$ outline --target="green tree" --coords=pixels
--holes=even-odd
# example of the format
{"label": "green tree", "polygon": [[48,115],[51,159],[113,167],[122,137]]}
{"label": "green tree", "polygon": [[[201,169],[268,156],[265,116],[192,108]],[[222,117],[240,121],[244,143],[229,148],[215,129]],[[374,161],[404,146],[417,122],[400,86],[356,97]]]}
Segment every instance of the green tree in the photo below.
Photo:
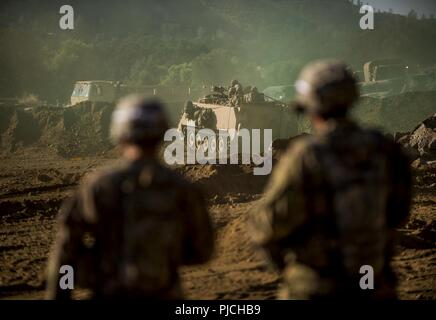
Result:
{"label": "green tree", "polygon": [[192,69],[190,64],[188,63],[184,63],[177,65],[173,65],[168,69],[168,73],[162,78],[161,84],[166,85],[191,85],[192,77]]}

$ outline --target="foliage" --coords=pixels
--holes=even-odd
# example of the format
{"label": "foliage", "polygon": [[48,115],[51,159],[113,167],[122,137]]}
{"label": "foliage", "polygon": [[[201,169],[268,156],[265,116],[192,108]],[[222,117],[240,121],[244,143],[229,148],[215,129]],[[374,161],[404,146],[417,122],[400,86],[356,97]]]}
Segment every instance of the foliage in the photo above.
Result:
{"label": "foliage", "polygon": [[430,16],[420,19],[414,10],[405,17],[387,12],[376,13],[374,31],[359,30],[359,7],[346,0],[321,1],[317,0],[296,1],[276,0],[225,0],[143,1],[135,0],[120,2],[114,0],[70,1],[76,13],[75,30],[63,31],[58,27],[59,14],[56,2],[44,0],[40,1],[15,1],[2,5],[0,32],[0,97],[18,97],[29,91],[51,102],[68,100],[75,80],[117,80],[136,85],[162,84],[167,85],[194,85],[227,84],[233,77],[245,84],[253,84],[259,87],[293,83],[303,65],[314,59],[330,57],[344,60],[355,68],[361,68],[364,62],[378,58],[401,58],[411,64],[429,65],[434,63],[436,55],[436,20]]}

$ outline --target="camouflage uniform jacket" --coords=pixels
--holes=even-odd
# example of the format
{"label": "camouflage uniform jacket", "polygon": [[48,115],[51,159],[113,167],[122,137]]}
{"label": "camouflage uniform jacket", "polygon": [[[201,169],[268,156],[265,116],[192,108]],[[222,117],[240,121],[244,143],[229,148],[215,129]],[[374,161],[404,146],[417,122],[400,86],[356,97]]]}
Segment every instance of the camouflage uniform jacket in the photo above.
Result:
{"label": "camouflage uniform jacket", "polygon": [[394,230],[409,216],[411,179],[408,161],[399,146],[376,131],[364,130],[348,119],[329,121],[326,129],[312,136],[307,136],[292,143],[276,167],[267,187],[263,201],[252,213],[251,225],[254,241],[264,248],[271,261],[282,270],[286,282],[291,286],[293,281],[300,290],[287,291],[286,297],[306,298],[337,295],[339,290],[346,296],[359,285],[359,268],[363,265],[371,265],[374,269],[376,286],[384,282],[391,289],[396,281],[389,265],[392,252]]}
{"label": "camouflage uniform jacket", "polygon": [[59,266],[68,265],[73,266],[75,286],[90,289],[94,298],[121,297],[125,298],[136,297],[171,299],[182,298],[177,268],[181,265],[186,265],[206,262],[212,255],[214,237],[209,216],[201,192],[173,171],[164,167],[152,158],[131,162],[127,161],[113,169],[107,169],[89,176],[71,200],[65,202],[61,210],[59,232],[49,261],[48,276],[48,298],[70,298],[70,290],[59,289]]}

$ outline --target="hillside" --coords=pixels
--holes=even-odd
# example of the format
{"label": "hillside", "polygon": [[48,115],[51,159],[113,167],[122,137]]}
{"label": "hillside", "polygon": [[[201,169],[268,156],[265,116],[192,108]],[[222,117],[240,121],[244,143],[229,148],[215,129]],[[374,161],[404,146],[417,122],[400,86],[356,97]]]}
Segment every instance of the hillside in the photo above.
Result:
{"label": "hillside", "polygon": [[254,83],[259,87],[293,82],[302,66],[310,60],[326,57],[342,59],[359,69],[363,62],[376,58],[399,57],[413,65],[433,65],[436,54],[436,18],[421,19],[380,12],[375,14],[375,30],[365,31],[359,29],[359,7],[346,0],[321,1],[317,0],[296,1],[274,0],[232,0],[214,1],[208,0],[158,1],[69,1],[75,12],[75,30],[62,31],[59,27],[59,8],[63,3],[59,1],[3,1],[0,5],[0,43],[2,47],[0,54],[0,97],[19,97],[26,94],[34,94],[49,102],[65,101],[70,94],[73,82],[80,79],[114,79],[137,85],[146,84],[186,84],[191,85],[225,83],[236,77],[243,83]]}

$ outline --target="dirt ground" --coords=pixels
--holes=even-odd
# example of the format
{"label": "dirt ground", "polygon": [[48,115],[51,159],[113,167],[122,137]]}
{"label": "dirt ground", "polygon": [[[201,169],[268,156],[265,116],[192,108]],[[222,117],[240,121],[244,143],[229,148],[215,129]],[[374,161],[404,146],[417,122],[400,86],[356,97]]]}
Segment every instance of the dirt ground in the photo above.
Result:
{"label": "dirt ground", "polygon": [[[55,231],[55,220],[60,204],[78,184],[83,175],[116,160],[114,151],[91,157],[80,157],[65,159],[52,149],[28,147],[17,150],[13,153],[3,152],[0,156],[0,299],[41,299],[44,295],[44,275],[47,258]],[[249,167],[233,165],[221,166],[209,166],[193,165],[178,168],[186,177],[202,185],[204,190],[208,190],[208,204],[217,232],[217,250],[213,260],[207,265],[183,268],[182,273],[183,284],[188,298],[199,299],[273,299],[279,282],[278,275],[269,269],[259,254],[252,246],[246,231],[247,213],[260,198],[266,179],[260,176],[253,176]],[[436,166],[415,171],[416,180],[412,214],[409,223],[399,231],[400,239],[393,264],[400,279],[399,294],[402,299],[436,299],[436,249],[435,245],[436,185]]]}

